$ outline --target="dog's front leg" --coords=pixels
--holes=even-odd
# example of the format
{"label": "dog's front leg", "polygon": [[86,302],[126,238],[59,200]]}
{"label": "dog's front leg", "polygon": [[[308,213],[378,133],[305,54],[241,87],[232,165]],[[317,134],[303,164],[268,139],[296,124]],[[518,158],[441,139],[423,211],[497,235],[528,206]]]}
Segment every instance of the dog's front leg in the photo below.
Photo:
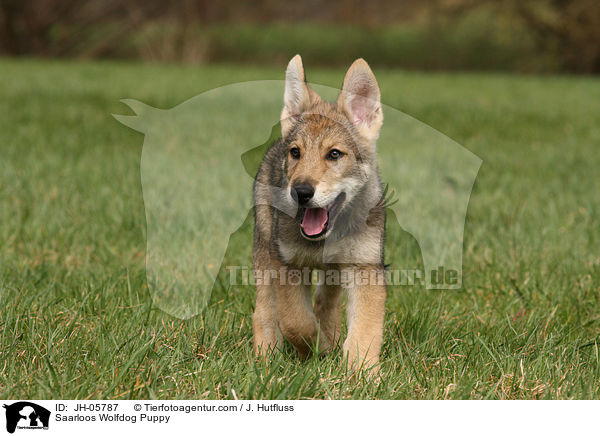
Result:
{"label": "dog's front leg", "polygon": [[341,286],[333,285],[320,284],[316,286],[315,296],[314,311],[319,324],[320,331],[319,342],[319,351],[326,351],[333,347],[335,347],[340,339],[341,329],[341,310],[343,293]]}
{"label": "dog's front leg", "polygon": [[348,268],[342,272],[352,279],[347,289],[347,309],[348,335],[343,346],[343,351],[349,362],[354,368],[375,368],[378,363],[382,343],[385,301],[386,297],[386,292],[383,266],[369,265],[360,267]]}
{"label": "dog's front leg", "polygon": [[316,318],[313,312],[311,302],[311,289],[309,285],[301,284],[297,285],[285,284],[280,283],[275,285],[277,297],[277,308],[279,316],[279,323],[282,334],[294,347],[303,358],[309,356],[312,348],[316,342],[318,329]]}
{"label": "dog's front leg", "polygon": [[278,347],[278,321],[275,291],[272,284],[266,284],[262,283],[256,285],[256,306],[252,320],[254,336],[254,351],[257,356],[265,356],[270,352],[275,351]]}
{"label": "dog's front leg", "polygon": [[279,336],[278,318],[276,296],[273,273],[277,271],[278,265],[274,265],[269,254],[268,249],[265,244],[255,243],[254,252],[254,269],[256,277],[256,305],[252,320],[254,339],[254,351],[257,356],[265,356],[269,353],[275,351],[279,345]]}

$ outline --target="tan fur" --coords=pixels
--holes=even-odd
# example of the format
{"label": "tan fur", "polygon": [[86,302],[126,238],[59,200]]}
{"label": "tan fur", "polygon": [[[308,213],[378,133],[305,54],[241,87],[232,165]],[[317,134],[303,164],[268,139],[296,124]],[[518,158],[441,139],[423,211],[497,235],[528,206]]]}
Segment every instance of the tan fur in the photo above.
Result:
{"label": "tan fur", "polygon": [[[263,271],[277,271],[277,278],[257,284],[256,305],[253,321],[255,353],[266,356],[280,347],[279,332],[289,341],[302,357],[309,356],[313,348],[326,352],[340,344],[342,298],[346,293],[348,334],[343,344],[343,353],[354,367],[377,367],[382,340],[385,297],[385,281],[320,284],[316,287],[313,308],[310,285],[280,279],[303,268],[340,272],[349,276],[372,275],[383,279],[383,246],[385,213],[382,190],[376,163],[375,144],[382,122],[379,88],[369,67],[363,60],[356,61],[347,72],[343,88],[336,103],[324,102],[306,83],[301,58],[297,56],[290,61],[286,74],[286,87],[281,118],[282,138],[267,151],[257,175],[254,192],[255,202],[254,268],[260,278]],[[303,181],[315,187],[315,193],[308,207],[327,208],[329,221],[320,241],[303,237],[300,231],[300,212],[291,194],[291,185]],[[339,150],[344,156],[334,161],[327,157],[332,149]],[[298,148],[301,158],[294,158],[289,151]],[[342,205],[334,213],[331,205],[337,202]],[[291,208],[296,212],[295,216],[282,212]]]}

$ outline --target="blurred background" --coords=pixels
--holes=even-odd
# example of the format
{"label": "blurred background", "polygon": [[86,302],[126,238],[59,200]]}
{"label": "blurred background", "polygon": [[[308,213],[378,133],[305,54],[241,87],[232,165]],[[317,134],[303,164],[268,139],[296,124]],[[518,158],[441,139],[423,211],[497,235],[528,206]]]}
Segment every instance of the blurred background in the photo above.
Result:
{"label": "blurred background", "polygon": [[21,0],[0,0],[0,55],[74,58],[133,59],[155,62],[212,63],[285,63],[295,52],[301,52],[306,62],[315,65],[345,65],[354,58],[364,56],[372,65],[424,70],[492,70],[534,73],[572,73],[595,74],[600,72],[600,3],[596,0],[401,0],[370,0],[367,5],[359,0],[323,1],[261,0],[220,2],[205,0]]}

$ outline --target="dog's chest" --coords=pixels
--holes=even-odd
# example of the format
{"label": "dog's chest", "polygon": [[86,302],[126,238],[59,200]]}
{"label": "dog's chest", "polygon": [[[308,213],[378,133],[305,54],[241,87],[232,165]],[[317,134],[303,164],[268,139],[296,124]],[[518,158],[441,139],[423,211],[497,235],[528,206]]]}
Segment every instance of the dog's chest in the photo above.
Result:
{"label": "dog's chest", "polygon": [[336,240],[327,240],[320,244],[307,244],[302,242],[286,240],[282,238],[277,240],[277,246],[281,259],[285,264],[300,267],[322,267],[328,264],[380,264],[382,259],[381,233],[376,229],[370,229],[363,232]]}
{"label": "dog's chest", "polygon": [[282,238],[277,240],[277,247],[282,261],[286,264],[301,267],[314,267],[322,265],[323,261],[323,249],[322,245],[318,244],[311,245],[296,241],[286,240]]}

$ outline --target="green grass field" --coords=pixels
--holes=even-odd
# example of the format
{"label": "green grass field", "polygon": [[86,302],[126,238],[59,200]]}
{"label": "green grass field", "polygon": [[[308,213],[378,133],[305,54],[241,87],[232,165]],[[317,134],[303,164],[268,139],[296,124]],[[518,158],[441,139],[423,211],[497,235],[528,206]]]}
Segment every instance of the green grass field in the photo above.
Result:
{"label": "green grass field", "polygon": [[[145,218],[140,179],[140,159],[143,136],[119,124],[110,114],[129,112],[118,100],[130,97],[166,109],[215,86],[241,81],[283,78],[283,69],[229,66],[182,67],[119,63],[86,63],[0,59],[0,317],[0,398],[51,398],[340,399],[467,399],[600,398],[600,204],[598,170],[600,166],[600,79],[581,77],[536,77],[484,74],[436,74],[375,69],[384,101],[443,132],[484,159],[470,201],[465,231],[463,289],[459,291],[427,291],[419,287],[396,287],[388,291],[381,382],[350,378],[342,369],[341,354],[300,362],[289,347],[268,365],[252,357],[251,325],[254,291],[248,287],[229,288],[227,281],[219,281],[204,314],[182,322],[153,306],[145,279]],[[344,71],[315,69],[307,65],[310,81],[332,86],[340,84]],[[252,228],[245,225],[228,255],[247,262]],[[389,256],[418,256],[414,241],[404,236],[407,246],[387,244]]]}

